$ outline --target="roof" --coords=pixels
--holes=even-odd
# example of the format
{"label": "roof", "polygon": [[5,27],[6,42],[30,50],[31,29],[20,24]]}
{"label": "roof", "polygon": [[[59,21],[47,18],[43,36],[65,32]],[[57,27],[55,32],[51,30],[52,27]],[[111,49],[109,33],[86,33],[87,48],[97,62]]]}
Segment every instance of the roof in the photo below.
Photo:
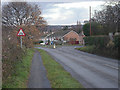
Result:
{"label": "roof", "polygon": [[64,37],[71,32],[76,33],[79,37],[79,34],[75,31],[71,30],[71,31],[64,35],[63,37]]}
{"label": "roof", "polygon": [[49,34],[48,36],[48,34],[42,37],[43,38],[48,37],[46,38],[57,37],[62,37],[66,35],[67,34],[72,31],[78,34],[79,35],[76,31],[72,30],[60,30],[60,31],[53,33],[55,34]]}
{"label": "roof", "polygon": [[53,34],[52,34],[49,36],[47,37],[59,37],[63,36],[72,30],[61,30],[57,32]]}

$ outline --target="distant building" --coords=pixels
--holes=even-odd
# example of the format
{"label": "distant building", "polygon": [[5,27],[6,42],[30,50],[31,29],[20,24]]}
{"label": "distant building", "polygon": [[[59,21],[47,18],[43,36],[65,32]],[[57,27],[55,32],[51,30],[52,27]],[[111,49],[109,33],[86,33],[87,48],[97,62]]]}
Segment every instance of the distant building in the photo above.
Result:
{"label": "distant building", "polygon": [[43,39],[46,43],[49,39],[49,41],[55,41],[56,40],[64,42],[71,44],[83,44],[84,42],[83,37],[85,37],[84,33],[83,32],[82,30],[80,34],[79,34],[76,32],[72,30],[68,30],[62,31],[64,30],[60,31],[59,31],[52,34],[50,34],[44,37],[42,37],[42,41]]}
{"label": "distant building", "polygon": [[72,30],[72,31],[69,32],[62,37],[64,41],[68,42],[70,44],[80,44],[78,43],[82,44],[82,42],[81,42],[83,38],[80,38],[79,34],[76,32]]}

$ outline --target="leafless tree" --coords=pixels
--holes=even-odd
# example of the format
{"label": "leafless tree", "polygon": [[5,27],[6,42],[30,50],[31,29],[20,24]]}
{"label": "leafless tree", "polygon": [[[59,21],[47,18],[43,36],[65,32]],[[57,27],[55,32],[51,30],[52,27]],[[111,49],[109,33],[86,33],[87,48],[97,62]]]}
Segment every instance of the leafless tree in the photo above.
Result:
{"label": "leafless tree", "polygon": [[108,5],[105,5],[103,10],[99,11],[96,11],[94,15],[94,19],[98,22],[101,23],[101,24],[104,28],[104,30],[106,33],[120,31],[120,2],[114,2],[116,3],[110,2],[108,3],[106,4]]}
{"label": "leafless tree", "polygon": [[40,8],[36,5],[32,5],[27,3],[28,2],[11,2],[7,4],[5,4],[2,8],[2,23],[3,25],[12,26],[27,25],[42,25],[47,23],[43,20],[43,17],[41,17],[41,12]]}

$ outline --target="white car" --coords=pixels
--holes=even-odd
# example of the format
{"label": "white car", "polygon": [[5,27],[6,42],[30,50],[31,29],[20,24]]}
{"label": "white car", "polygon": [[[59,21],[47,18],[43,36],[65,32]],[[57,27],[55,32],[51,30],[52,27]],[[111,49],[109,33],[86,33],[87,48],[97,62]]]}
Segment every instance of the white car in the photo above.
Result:
{"label": "white car", "polygon": [[40,43],[40,45],[45,45],[45,43]]}

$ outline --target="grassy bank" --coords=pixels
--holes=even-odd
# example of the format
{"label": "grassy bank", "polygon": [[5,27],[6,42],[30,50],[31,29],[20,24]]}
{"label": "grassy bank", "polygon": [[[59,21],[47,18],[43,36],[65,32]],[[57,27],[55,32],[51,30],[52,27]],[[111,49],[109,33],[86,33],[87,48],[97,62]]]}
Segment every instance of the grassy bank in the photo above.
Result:
{"label": "grassy bank", "polygon": [[76,80],[66,71],[64,69],[61,65],[54,60],[53,59],[48,53],[43,50],[38,49],[40,50],[39,51],[41,55],[43,62],[44,65],[47,71],[47,76],[50,81],[52,88],[82,88],[82,85]]}
{"label": "grassy bank", "polygon": [[95,46],[84,46],[86,47],[77,48],[75,49],[80,50],[86,52],[93,53],[94,51]]}
{"label": "grassy bank", "polygon": [[[120,59],[120,58],[118,58],[118,51],[116,50],[105,48],[100,48],[102,49],[97,48],[94,46],[84,46],[86,47],[77,48],[75,49],[82,51],[94,54],[101,56],[107,57],[110,58],[116,59]],[[111,52],[112,52],[112,53],[111,54]]]}
{"label": "grassy bank", "polygon": [[1,87],[6,88],[27,88],[27,82],[29,75],[30,68],[33,55],[34,51],[31,49],[29,49],[25,52],[28,52],[26,54],[21,61],[17,62],[14,69],[15,69],[15,71],[7,80],[7,82],[3,83],[3,86]]}

